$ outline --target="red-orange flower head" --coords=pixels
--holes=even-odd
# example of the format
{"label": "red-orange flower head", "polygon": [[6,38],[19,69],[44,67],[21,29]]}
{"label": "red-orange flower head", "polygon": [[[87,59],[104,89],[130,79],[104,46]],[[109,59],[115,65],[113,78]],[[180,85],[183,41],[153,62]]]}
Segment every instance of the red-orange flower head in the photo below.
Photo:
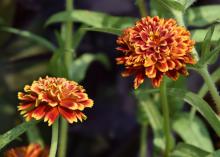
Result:
{"label": "red-orange flower head", "polygon": [[44,149],[38,144],[29,144],[31,145],[21,147],[13,148],[9,150],[4,153],[4,157],[48,157],[49,155],[49,151],[48,149]]}
{"label": "red-orange flower head", "polygon": [[49,126],[53,124],[57,117],[60,115],[64,118],[70,123],[76,122],[79,120],[81,121],[86,119],[86,116],[82,112],[85,108],[89,108],[93,106],[93,100],[89,99],[86,93],[84,88],[73,81],[69,81],[64,78],[59,78],[51,77],[47,77],[43,79],[40,77],[38,81],[34,81],[31,85],[27,85],[23,88],[25,92],[19,92],[18,97],[21,101],[17,109],[22,112],[20,113],[26,118],[27,122],[33,118],[37,120],[44,119],[45,122],[48,122]]}
{"label": "red-orange flower head", "polygon": [[117,49],[123,53],[123,56],[116,59],[117,64],[122,64],[125,66],[125,70],[121,75],[125,77],[135,74],[134,88],[138,88],[140,84],[144,83],[144,78],[147,77],[151,79],[153,87],[159,87],[164,74],[172,79],[177,80],[180,74],[187,75],[186,64],[195,64],[196,62],[191,53],[195,42],[190,39],[190,32],[183,27],[178,25],[174,19],[160,19],[157,16],[152,18],[150,17],[145,17],[140,20],[136,22],[135,26],[127,28],[123,31],[122,35],[118,37],[117,42],[118,46]]}

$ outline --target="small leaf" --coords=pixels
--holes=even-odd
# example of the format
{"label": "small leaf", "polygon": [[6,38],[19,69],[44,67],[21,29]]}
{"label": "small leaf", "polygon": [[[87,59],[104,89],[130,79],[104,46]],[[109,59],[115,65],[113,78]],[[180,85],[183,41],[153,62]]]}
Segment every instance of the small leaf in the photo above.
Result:
{"label": "small leaf", "polygon": [[220,52],[220,38],[218,44],[210,53],[209,53],[205,56],[203,60],[201,60],[202,64],[211,64],[215,61],[218,56]]}
{"label": "small leaf", "polygon": [[208,5],[196,7],[191,8],[187,10],[185,16],[187,25],[190,26],[202,27],[216,22],[216,20],[220,18],[219,12],[220,6],[220,5]]}
{"label": "small leaf", "polygon": [[36,125],[39,122],[37,121],[31,121],[29,122],[25,122],[8,131],[2,135],[0,137],[0,150],[8,144],[14,140],[29,129],[32,126]]}
{"label": "small leaf", "polygon": [[106,55],[100,53],[96,54],[92,54],[86,53],[80,56],[80,57],[73,61],[72,66],[70,73],[70,75],[71,79],[76,81],[79,82],[83,80],[86,74],[86,72],[90,64],[94,61],[98,61],[102,63],[108,68],[110,67],[110,64],[108,59]]}
{"label": "small leaf", "polygon": [[60,51],[56,51],[53,55],[50,61],[49,66],[49,71],[51,75],[56,76],[63,77],[67,77],[68,75],[68,73],[65,65],[64,64],[63,59],[64,61],[64,53],[62,53],[61,49]]}
{"label": "small leaf", "polygon": [[98,28],[89,27],[85,28],[82,28],[88,31],[93,31],[107,33],[115,35],[120,35],[122,31],[120,29],[112,28]]}
{"label": "small leaf", "polygon": [[172,153],[170,157],[204,157],[209,154],[209,152],[205,152],[207,151],[201,149],[198,147],[193,146],[188,144],[183,143],[179,143],[175,149]]}
{"label": "small leaf", "polygon": [[219,137],[220,135],[220,120],[213,110],[211,108],[208,103],[198,96],[198,95],[191,92],[186,92],[182,90],[178,89],[172,89],[172,88],[168,90],[168,94],[173,96],[180,97],[178,98],[183,99],[192,106],[196,107],[197,109],[204,117],[212,127],[218,135]]}
{"label": "small leaf", "polygon": [[74,33],[73,48],[74,49],[76,50],[78,47],[81,41],[85,35],[87,31],[88,30],[84,29],[86,26],[87,25],[83,25]]}
{"label": "small leaf", "polygon": [[47,40],[44,38],[40,36],[34,34],[28,31],[19,30],[14,28],[8,27],[2,27],[1,26],[0,31],[2,31],[15,34],[20,36],[31,40],[47,48],[52,51],[52,52],[56,50],[55,46]]}
{"label": "small leaf", "polygon": [[198,117],[194,117],[192,120],[188,120],[190,119],[190,115],[186,113],[184,114],[182,113],[181,115],[179,112],[175,118],[174,117],[173,128],[187,144],[191,144],[192,145],[200,148],[206,151],[211,152],[214,150],[209,133],[204,123]]}
{"label": "small leaf", "polygon": [[202,46],[201,50],[202,48],[201,53],[201,59],[205,57],[210,51],[211,45],[211,39],[215,28],[214,25],[208,30],[208,31],[206,35],[202,44]]}
{"label": "small leaf", "polygon": [[65,11],[57,13],[50,17],[48,21],[47,20],[46,25],[50,25],[50,24],[68,21],[80,22],[89,26],[91,26],[99,28],[125,28],[134,24],[134,23],[137,19],[136,18],[128,17],[118,17],[109,15],[104,13],[92,11],[84,10],[77,10],[77,9],[72,12],[66,11]]}

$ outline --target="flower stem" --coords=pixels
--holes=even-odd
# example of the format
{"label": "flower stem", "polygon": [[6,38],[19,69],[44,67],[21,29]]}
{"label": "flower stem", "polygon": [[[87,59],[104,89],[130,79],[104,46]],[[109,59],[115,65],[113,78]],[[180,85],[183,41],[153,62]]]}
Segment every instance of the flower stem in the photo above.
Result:
{"label": "flower stem", "polygon": [[63,118],[61,118],[61,130],[60,134],[59,147],[58,156],[60,157],[64,157],[66,156],[67,146],[68,130],[68,125],[67,121]]}
{"label": "flower stem", "polygon": [[146,7],[147,9],[146,0],[136,0],[136,3],[139,9],[139,10],[141,17],[146,17],[148,15],[147,11]]}
{"label": "flower stem", "polygon": [[49,157],[56,157],[57,148],[58,142],[58,138],[59,134],[58,136],[59,124],[59,120],[57,119],[52,126],[52,133],[51,146],[50,150]]}
{"label": "flower stem", "polygon": [[214,83],[214,82],[211,77],[207,69],[207,66],[205,66],[205,67],[198,70],[201,75],[203,78],[209,89],[211,96],[212,96],[215,103],[216,104],[217,112],[220,113],[220,97],[217,89]]}
{"label": "flower stem", "polygon": [[140,144],[140,157],[147,157],[147,124],[141,124],[141,129]]}
{"label": "flower stem", "polygon": [[[68,21],[64,23],[63,28],[62,36],[64,37],[65,43],[64,48],[65,46],[64,59],[64,63],[66,67],[68,76],[66,77],[70,78],[70,74],[71,66],[73,59],[73,57],[75,57],[74,51],[72,47],[73,33],[73,23],[72,21]],[[68,123],[62,117],[61,122],[61,126],[60,139],[58,155],[60,157],[66,157],[67,146],[68,138]],[[74,4],[73,0],[66,0],[66,11],[72,12],[74,7]]]}
{"label": "flower stem", "polygon": [[[73,50],[72,46],[73,34],[73,23],[72,21],[68,21],[66,22],[65,23],[65,36],[64,34],[65,40],[65,48],[64,61],[67,69],[68,75],[69,78],[70,65],[71,66],[73,58]],[[67,11],[71,12],[73,9],[73,0],[66,0],[66,11]]]}
{"label": "flower stem", "polygon": [[170,122],[169,113],[169,109],[167,97],[166,91],[167,92],[165,79],[164,79],[161,84],[160,89],[160,93],[162,109],[164,118],[163,124],[165,137],[165,148],[164,157],[169,157],[171,141],[169,140],[171,139],[170,136]]}

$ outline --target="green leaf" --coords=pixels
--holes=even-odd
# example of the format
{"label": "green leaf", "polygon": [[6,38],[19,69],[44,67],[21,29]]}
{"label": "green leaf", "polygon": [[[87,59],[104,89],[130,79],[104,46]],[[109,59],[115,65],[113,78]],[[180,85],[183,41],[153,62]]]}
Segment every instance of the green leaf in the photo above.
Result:
{"label": "green leaf", "polygon": [[37,124],[39,122],[37,121],[31,121],[29,122],[25,122],[8,131],[2,135],[0,137],[0,150],[8,144],[14,140],[29,129],[31,127]]}
{"label": "green leaf", "polygon": [[140,90],[136,90],[135,93],[136,96],[138,100],[139,105],[142,106],[143,111],[147,117],[153,130],[154,136],[154,145],[159,148],[159,149],[164,150],[165,146],[165,143],[164,139],[163,130],[162,117],[159,111],[153,102],[151,98],[147,96],[145,91],[141,92]]}
{"label": "green leaf", "polygon": [[30,144],[31,143],[37,143],[41,145],[43,147],[44,147],[44,143],[42,138],[40,134],[40,132],[37,126],[35,125],[33,126],[31,126],[27,131],[27,136]]}
{"label": "green leaf", "polygon": [[73,61],[71,68],[70,75],[71,79],[76,81],[79,82],[83,80],[86,74],[88,68],[90,64],[94,61],[98,61],[102,63],[108,68],[110,67],[110,64],[108,59],[106,55],[102,54],[103,53],[93,54],[86,53],[80,56],[80,57]]}
{"label": "green leaf", "polygon": [[50,17],[46,23],[46,25],[50,25],[50,24],[68,21],[80,22],[89,26],[91,26],[99,28],[125,28],[134,24],[134,23],[137,19],[136,18],[128,17],[118,17],[109,15],[104,13],[92,11],[84,10],[77,10],[77,9],[71,12],[67,11],[65,11],[57,13]]}
{"label": "green leaf", "polygon": [[204,123],[198,117],[194,117],[192,120],[188,120],[190,119],[190,115],[188,113],[182,114],[178,113],[173,122],[173,128],[180,136],[183,140],[185,142],[192,145],[200,148],[206,151],[211,152],[214,150],[212,142],[208,131]]}
{"label": "green leaf", "polygon": [[2,31],[15,34],[20,36],[31,40],[47,48],[52,51],[52,52],[56,50],[55,46],[47,40],[44,38],[40,36],[34,34],[28,31],[19,30],[14,28],[8,27],[2,27],[1,26],[0,31]]}
{"label": "green leaf", "polygon": [[120,30],[122,29],[110,28],[98,28],[88,27],[86,28],[82,28],[88,31],[93,31],[107,33],[115,35],[120,35],[122,31]]}
{"label": "green leaf", "polygon": [[210,153],[208,152],[207,152],[199,148],[188,144],[183,143],[179,143],[181,144],[178,144],[174,151],[172,153],[170,157],[204,157]]}
{"label": "green leaf", "polygon": [[68,75],[66,67],[63,62],[64,58],[64,53],[60,50],[61,51],[56,51],[53,55],[49,63],[49,68],[48,66],[50,74],[54,76],[65,77],[69,76]]}
{"label": "green leaf", "polygon": [[84,29],[86,26],[87,25],[83,25],[74,33],[73,48],[75,51],[78,47],[81,41],[85,35],[87,31],[88,30]]}
{"label": "green leaf", "polygon": [[182,90],[178,89],[169,89],[168,92],[169,95],[175,96],[181,98],[179,99],[183,99],[192,106],[196,107],[198,111],[199,111],[212,127],[218,135],[219,137],[220,135],[220,121],[218,117],[215,113],[211,108],[208,103],[198,96],[198,95],[191,92],[186,92]]}
{"label": "green leaf", "polygon": [[204,57],[205,58],[201,60],[201,64],[211,64],[215,61],[218,56],[220,52],[220,38],[218,44],[210,53],[209,53]]}
{"label": "green leaf", "polygon": [[198,0],[183,0],[186,1],[184,7],[185,5],[185,10],[188,9],[192,4],[193,6],[193,2],[194,3]]}
{"label": "green leaf", "polygon": [[[196,29],[191,31],[192,39],[196,41],[197,42],[203,42],[204,40],[205,35],[206,37],[207,31],[208,31],[212,28],[210,26],[209,28],[203,29]],[[212,43],[213,42],[219,41],[218,40],[220,36],[219,37],[220,29],[220,25],[218,24],[216,24],[215,27],[215,29],[211,39]]]}
{"label": "green leaf", "polygon": [[205,157],[219,157],[220,155],[220,150],[218,150],[212,153]]}
{"label": "green leaf", "polygon": [[184,5],[185,4],[181,3],[181,1],[175,0],[159,0],[161,4],[168,8],[172,10],[184,11]]}
{"label": "green leaf", "polygon": [[201,59],[205,57],[210,51],[211,45],[211,39],[215,28],[214,25],[208,30],[208,31],[206,35],[202,44],[201,51]]}
{"label": "green leaf", "polygon": [[186,22],[188,26],[193,26],[202,27],[213,23],[217,21],[216,20],[220,18],[219,9],[220,9],[220,5],[206,5],[204,6],[196,7],[188,9],[185,16],[186,18]]}

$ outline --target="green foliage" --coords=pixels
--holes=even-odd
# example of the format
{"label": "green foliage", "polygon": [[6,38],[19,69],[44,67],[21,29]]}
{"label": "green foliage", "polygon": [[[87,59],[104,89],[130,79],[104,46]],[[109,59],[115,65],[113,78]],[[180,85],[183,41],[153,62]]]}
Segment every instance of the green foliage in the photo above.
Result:
{"label": "green foliage", "polygon": [[177,89],[169,89],[168,92],[169,95],[175,96],[185,100],[188,103],[193,106],[197,108],[197,109],[203,116],[208,122],[212,127],[218,135],[219,137],[220,135],[220,120],[213,110],[211,108],[208,103],[198,96],[198,95],[191,92],[184,92],[183,90]]}
{"label": "green foliage", "polygon": [[178,113],[173,122],[173,128],[176,133],[178,133],[183,140],[185,142],[192,145],[207,151],[210,152],[211,152],[214,150],[210,136],[206,127],[204,123],[198,117],[194,117],[191,121],[190,119],[190,115],[186,113]]}
{"label": "green foliage", "polygon": [[188,144],[181,143],[177,145],[177,146],[171,155],[171,157],[204,157],[208,155],[210,153],[208,152],[207,152],[199,148]]}
{"label": "green foliage", "polygon": [[14,140],[19,136],[29,129],[31,127],[37,124],[39,122],[37,121],[31,121],[29,122],[25,122],[19,125],[8,131],[2,135],[0,135],[0,150],[8,144]]}
{"label": "green foliage", "polygon": [[133,25],[136,20],[136,18],[126,17],[118,17],[109,15],[104,13],[92,11],[84,10],[75,10],[72,12],[65,11],[57,13],[50,17],[46,23],[46,25],[50,25],[50,24],[68,21],[80,22],[89,26],[100,28],[124,28]]}
{"label": "green foliage", "polygon": [[80,56],[80,57],[73,61],[71,68],[70,75],[71,79],[76,81],[79,82],[83,80],[86,74],[86,72],[90,64],[94,61],[98,61],[100,62],[108,68],[110,67],[110,64],[108,60],[107,56],[101,53],[95,54],[86,53]]}
{"label": "green foliage", "polygon": [[[209,28],[201,29],[195,29],[191,31],[192,36],[192,40],[193,39],[197,42],[203,42],[204,40],[205,35],[206,37],[207,31],[208,31],[212,28],[210,26]],[[218,24],[216,24],[215,27],[215,29],[212,35],[211,41],[213,42],[211,44],[214,42],[218,41],[219,37],[220,29],[220,25]]]}
{"label": "green foliage", "polygon": [[55,49],[54,45],[44,38],[34,34],[28,31],[24,31],[9,27],[0,27],[0,31],[4,31],[6,32],[15,34],[28,39],[33,41],[47,48],[49,48],[47,49],[53,51],[51,52],[55,51],[56,47]]}
{"label": "green foliage", "polygon": [[44,147],[44,142],[40,134],[40,132],[37,126],[35,125],[31,126],[27,131],[27,136],[30,143],[37,143]]}
{"label": "green foliage", "polygon": [[194,26],[201,27],[212,24],[212,23],[216,22],[216,20],[220,18],[219,12],[220,6],[220,5],[204,5],[206,6],[201,6],[188,9],[185,16],[186,18],[186,22],[188,26]]}
{"label": "green foliage", "polygon": [[68,75],[66,66],[65,66],[63,61],[64,55],[64,53],[60,50],[55,52],[50,60],[49,65],[49,71],[52,76],[67,77]]}
{"label": "green foliage", "polygon": [[86,27],[88,28],[84,27],[86,28],[82,28],[88,31],[93,31],[107,33],[115,35],[120,35],[122,31],[120,29],[114,28],[100,28]]}
{"label": "green foliage", "polygon": [[147,96],[145,92],[142,92],[137,90],[136,92],[135,90],[135,94],[138,100],[138,105],[140,105],[141,106],[143,110],[142,113],[146,115],[150,124],[151,128],[152,127],[154,135],[154,145],[161,150],[164,150],[165,146],[164,136],[163,131],[162,116],[157,107],[154,103],[152,99],[148,96]]}
{"label": "green foliage", "polygon": [[206,35],[202,44],[201,57],[202,58],[204,58],[207,54],[208,53],[210,52],[211,44],[211,39],[215,28],[213,25],[208,31]]}

